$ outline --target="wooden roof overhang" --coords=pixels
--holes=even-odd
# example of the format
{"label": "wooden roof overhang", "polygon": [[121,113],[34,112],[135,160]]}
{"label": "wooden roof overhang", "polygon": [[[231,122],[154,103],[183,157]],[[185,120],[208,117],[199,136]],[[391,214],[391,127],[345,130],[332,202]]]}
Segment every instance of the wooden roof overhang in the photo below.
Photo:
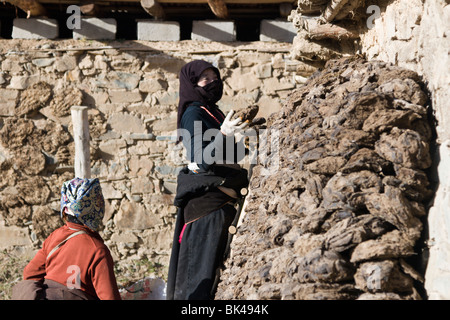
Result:
{"label": "wooden roof overhang", "polygon": [[184,10],[189,11],[189,7],[208,6],[216,18],[224,19],[229,18],[229,6],[239,9],[241,6],[244,11],[246,6],[279,6],[279,11],[281,16],[287,16],[292,9],[296,1],[288,0],[0,0],[13,5],[27,13],[27,17],[31,17],[48,16],[47,6],[54,5],[64,6],[73,5],[78,5],[82,13],[86,15],[95,16],[106,7],[116,7],[120,6],[125,7],[139,7],[144,10],[155,19],[165,19],[167,11],[172,12],[174,7],[178,8],[177,12],[182,15]]}

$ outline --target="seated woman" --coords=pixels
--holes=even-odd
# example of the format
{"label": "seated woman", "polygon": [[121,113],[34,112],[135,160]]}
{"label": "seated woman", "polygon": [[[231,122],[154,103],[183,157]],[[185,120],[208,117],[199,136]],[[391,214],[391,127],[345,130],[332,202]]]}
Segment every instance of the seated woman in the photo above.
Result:
{"label": "seated woman", "polygon": [[76,178],[70,181],[64,182],[61,192],[61,216],[64,221],[65,225],[52,232],[36,255],[25,268],[23,274],[23,281],[14,287],[12,299],[57,300],[121,300],[113,268],[113,261],[110,252],[97,231],[104,215],[105,204],[100,184],[98,179],[84,179]]}

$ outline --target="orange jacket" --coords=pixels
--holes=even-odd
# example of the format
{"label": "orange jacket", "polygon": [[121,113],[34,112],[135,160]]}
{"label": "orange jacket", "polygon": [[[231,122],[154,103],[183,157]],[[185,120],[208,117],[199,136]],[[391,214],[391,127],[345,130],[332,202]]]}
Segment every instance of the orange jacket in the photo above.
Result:
{"label": "orange jacket", "polygon": [[[100,300],[120,300],[120,296],[113,268],[113,260],[109,250],[98,233],[92,231],[87,227],[68,222],[64,226],[57,229],[44,241],[42,249],[39,250],[36,255],[25,268],[23,274],[24,280],[32,279],[37,280],[49,279],[72,288],[80,289],[93,296],[97,296]],[[47,257],[51,250],[70,235],[80,230],[86,231],[86,233],[75,236],[66,242],[47,259]]]}

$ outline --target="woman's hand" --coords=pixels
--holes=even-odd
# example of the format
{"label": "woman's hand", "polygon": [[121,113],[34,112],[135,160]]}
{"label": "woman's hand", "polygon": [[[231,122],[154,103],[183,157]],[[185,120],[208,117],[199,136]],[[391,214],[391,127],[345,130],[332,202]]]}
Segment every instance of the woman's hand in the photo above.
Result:
{"label": "woman's hand", "polygon": [[241,122],[243,121],[239,118],[233,119],[234,120],[231,119],[235,111],[231,110],[230,110],[220,128],[221,132],[226,136],[233,136],[238,132],[245,128],[248,124],[247,122]]}

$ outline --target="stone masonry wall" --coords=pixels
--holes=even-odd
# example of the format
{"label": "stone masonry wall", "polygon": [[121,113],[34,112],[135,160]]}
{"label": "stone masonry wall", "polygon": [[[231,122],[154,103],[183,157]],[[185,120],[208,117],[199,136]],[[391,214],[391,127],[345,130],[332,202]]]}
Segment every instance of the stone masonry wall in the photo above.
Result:
{"label": "stone masonry wall", "polygon": [[220,68],[225,84],[224,95],[220,103],[221,110],[239,109],[255,103],[260,107],[260,117],[279,110],[289,92],[297,87],[295,75],[297,62],[289,60],[290,43],[226,43],[185,41],[175,43],[126,41],[120,42],[25,40],[0,40],[0,169],[0,249],[22,253],[31,257],[51,231],[62,224],[59,217],[60,189],[63,181],[73,178],[74,146],[70,110],[73,105],[89,106],[92,176],[100,179],[106,201],[106,212],[101,233],[116,260],[124,264],[134,261],[148,261],[152,264],[167,267],[170,253],[176,209],[172,204],[176,183],[176,174],[185,163],[181,146],[174,143],[178,97],[178,72],[184,64],[194,59],[205,59]]}
{"label": "stone masonry wall", "polygon": [[361,35],[361,50],[368,58],[386,61],[415,71],[422,76],[431,95],[431,103],[436,121],[437,144],[436,153],[434,159],[437,172],[434,182],[439,185],[430,211],[428,220],[429,228],[428,232],[430,251],[425,281],[425,285],[429,299],[450,299],[450,268],[448,263],[450,254],[450,226],[448,208],[449,169],[450,113],[448,109],[448,102],[450,98],[450,62],[449,58],[450,38],[450,8],[449,1],[441,0],[391,0],[389,1],[366,1],[366,5],[375,4],[381,9],[379,17],[373,20],[373,25],[369,30]]}

